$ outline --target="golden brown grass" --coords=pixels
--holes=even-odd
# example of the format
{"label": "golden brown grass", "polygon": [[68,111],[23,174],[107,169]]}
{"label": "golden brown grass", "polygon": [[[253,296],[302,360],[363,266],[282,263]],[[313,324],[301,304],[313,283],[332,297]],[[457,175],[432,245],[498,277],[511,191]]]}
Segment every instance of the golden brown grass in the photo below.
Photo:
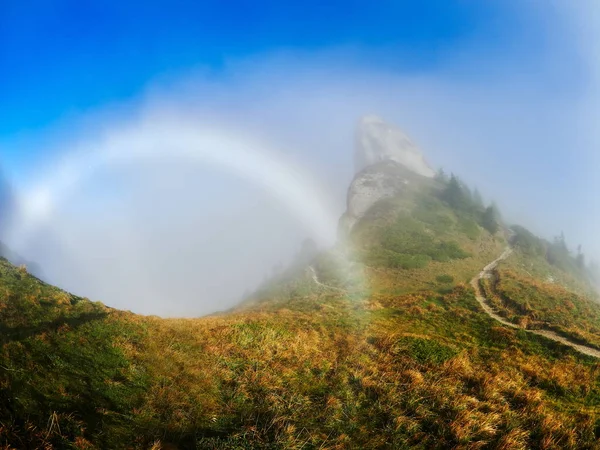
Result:
{"label": "golden brown grass", "polygon": [[584,294],[575,292],[557,283],[535,279],[511,269],[501,268],[495,271],[491,279],[483,280],[482,285],[485,291],[486,296],[501,315],[525,328],[552,330],[567,337],[576,342],[600,348],[600,304],[596,299]]}
{"label": "golden brown grass", "polygon": [[[191,320],[166,320],[132,317],[148,327],[147,339],[137,345],[119,342],[133,364],[147,369],[152,381],[136,414],[136,422],[146,434],[167,444],[201,429],[205,445],[244,440],[258,446],[272,444],[279,448],[383,448],[392,447],[451,448],[596,448],[595,436],[599,410],[585,403],[598,396],[599,365],[587,363],[567,352],[556,360],[530,351],[515,332],[481,319],[488,329],[479,330],[500,344],[486,347],[467,333],[448,336],[449,329],[435,329],[434,325],[479,315],[471,309],[465,286],[443,297],[434,310],[426,307],[432,292],[395,297],[378,296],[359,304],[339,299],[307,300],[294,308],[258,309],[228,316]],[[434,357],[440,344],[449,347],[454,355],[441,362],[405,343],[433,342]],[[393,312],[404,309],[407,313],[397,316]],[[331,301],[335,308],[323,307]]]}
{"label": "golden brown grass", "polygon": [[[267,449],[530,449],[600,449],[600,362],[544,338],[501,326],[481,311],[467,282],[501,251],[504,241],[477,229],[469,235],[458,233],[461,218],[444,209],[454,228],[445,232],[472,256],[447,262],[433,261],[418,269],[367,268],[368,293],[321,289],[308,277],[298,278],[266,297],[226,314],[197,319],[163,319],[116,311],[43,285],[0,261],[0,448]],[[502,270],[492,300],[516,320],[548,323],[591,340],[600,322],[592,307],[569,291]],[[436,208],[418,213],[422,221],[439,212]]]}
{"label": "golden brown grass", "polygon": [[[362,300],[314,295],[285,303],[265,303],[236,313],[199,319],[164,320],[110,310],[101,327],[116,327],[110,343],[127,361],[119,377],[105,380],[103,389],[114,389],[142,379],[145,387],[129,402],[131,410],[106,406],[98,413],[111,425],[103,433],[115,433],[132,448],[506,448],[597,448],[600,365],[563,348],[546,348],[547,342],[496,325],[480,312],[466,285],[461,285],[445,295],[430,290],[397,296],[380,292]],[[54,449],[76,422],[82,431],[70,441],[75,448],[103,448],[79,412],[56,409],[42,425],[31,422],[28,440]],[[55,343],[77,333],[77,328],[64,327],[35,337],[41,342]],[[5,427],[0,434],[5,443],[15,431]],[[4,352],[13,352],[14,343],[4,343]],[[83,350],[88,344],[83,335],[77,338]],[[3,378],[6,388],[12,380]]]}

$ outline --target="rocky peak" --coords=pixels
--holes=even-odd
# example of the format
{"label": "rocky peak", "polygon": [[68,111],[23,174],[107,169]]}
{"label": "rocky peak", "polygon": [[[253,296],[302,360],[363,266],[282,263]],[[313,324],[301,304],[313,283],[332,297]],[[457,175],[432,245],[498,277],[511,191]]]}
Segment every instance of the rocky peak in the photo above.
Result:
{"label": "rocky peak", "polygon": [[410,170],[420,175],[431,178],[435,175],[434,171],[426,162],[420,150],[410,139],[406,134],[399,129],[387,123],[377,116],[373,115],[363,116],[359,123],[356,131],[355,152],[355,169],[356,173],[376,163],[384,161],[394,161],[400,163]]}
{"label": "rocky peak", "polygon": [[418,147],[412,142],[408,136],[399,129],[387,123],[377,116],[369,115],[362,118],[359,122],[356,132],[355,155],[354,153],[356,174],[348,190],[347,199],[347,209],[340,221],[340,235],[347,235],[353,227],[370,209],[374,204],[383,199],[397,195],[424,178],[433,178],[435,174],[434,170],[428,165]]}

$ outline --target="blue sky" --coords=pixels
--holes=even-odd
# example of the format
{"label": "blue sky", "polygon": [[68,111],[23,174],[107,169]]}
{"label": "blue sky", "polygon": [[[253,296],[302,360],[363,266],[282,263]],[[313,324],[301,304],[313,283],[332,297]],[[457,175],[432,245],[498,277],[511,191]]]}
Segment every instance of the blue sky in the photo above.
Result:
{"label": "blue sky", "polygon": [[[304,183],[320,192],[319,199],[337,218],[344,210],[346,189],[352,177],[353,127],[361,114],[376,113],[402,128],[418,143],[433,166],[456,172],[482,192],[486,200],[496,199],[509,221],[520,222],[548,238],[563,230],[572,248],[581,242],[586,252],[600,260],[600,242],[596,232],[600,214],[597,199],[600,136],[596,124],[600,87],[600,9],[593,0],[468,0],[281,2],[239,1],[121,1],[1,0],[0,5],[0,165],[19,194],[44,206],[44,189],[56,183],[64,163],[83,157],[86,174],[77,186],[53,200],[51,214],[37,228],[30,242],[17,250],[46,267],[49,281],[84,295],[139,312],[192,315],[214,311],[260,281],[273,265],[288,260],[311,230],[301,226],[278,196],[222,167],[197,166],[181,161],[103,167],[90,172],[85,157],[112,150],[125,136],[150,148],[166,134],[176,147],[185,147],[179,119],[222,139],[213,150],[227,156],[229,139],[252,142],[255,150],[310,175]],[[177,285],[183,290],[165,306],[158,294],[173,288],[160,261],[168,261],[171,276],[186,275]],[[170,235],[164,229],[166,213],[174,227]]]}
{"label": "blue sky", "polygon": [[491,52],[502,48],[532,53],[535,49],[536,30],[529,30],[529,39],[521,42],[530,49],[516,49],[514,43],[522,34],[525,20],[504,2],[428,0],[424,1],[315,1],[295,2],[233,1],[98,1],[35,0],[31,2],[3,0],[0,5],[0,111],[4,112],[0,127],[0,136],[4,139],[50,126],[72,115],[138,96],[152,79],[198,67],[208,68],[217,77],[228,61],[285,49],[307,52],[339,47],[353,49],[366,64],[390,67],[399,71],[425,71],[444,63],[446,53],[465,42],[474,42]]}

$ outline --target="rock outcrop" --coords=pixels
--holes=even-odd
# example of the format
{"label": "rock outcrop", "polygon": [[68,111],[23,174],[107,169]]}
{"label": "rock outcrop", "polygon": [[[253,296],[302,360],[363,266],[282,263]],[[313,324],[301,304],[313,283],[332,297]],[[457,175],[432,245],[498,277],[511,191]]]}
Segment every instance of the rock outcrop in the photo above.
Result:
{"label": "rock outcrop", "polygon": [[350,232],[357,221],[361,219],[374,204],[383,199],[393,197],[400,193],[418,178],[431,178],[435,177],[435,172],[427,163],[418,147],[399,129],[385,122],[377,116],[365,116],[360,121],[356,132],[355,155],[355,162],[356,174],[348,190],[347,199],[347,209],[340,221],[339,233],[343,236]]}
{"label": "rock outcrop", "polygon": [[403,165],[411,171],[423,176],[432,178],[436,173],[426,162],[420,150],[410,139],[406,134],[399,129],[387,123],[377,116],[370,115],[363,117],[360,121],[356,131],[355,154],[355,172],[357,173],[370,166],[382,161],[394,161]]}

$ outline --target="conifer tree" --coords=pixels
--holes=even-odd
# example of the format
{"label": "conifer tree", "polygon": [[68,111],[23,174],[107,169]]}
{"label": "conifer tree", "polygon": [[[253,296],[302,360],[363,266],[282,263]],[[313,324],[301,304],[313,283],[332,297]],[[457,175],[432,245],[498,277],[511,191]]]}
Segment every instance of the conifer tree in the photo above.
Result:
{"label": "conifer tree", "polygon": [[464,209],[466,201],[465,195],[460,181],[456,175],[452,174],[451,175],[446,188],[443,193],[443,199],[452,207],[458,209]]}
{"label": "conifer tree", "polygon": [[498,214],[495,206],[492,204],[486,208],[482,216],[482,226],[487,230],[493,235],[498,231],[499,227],[498,218]]}

